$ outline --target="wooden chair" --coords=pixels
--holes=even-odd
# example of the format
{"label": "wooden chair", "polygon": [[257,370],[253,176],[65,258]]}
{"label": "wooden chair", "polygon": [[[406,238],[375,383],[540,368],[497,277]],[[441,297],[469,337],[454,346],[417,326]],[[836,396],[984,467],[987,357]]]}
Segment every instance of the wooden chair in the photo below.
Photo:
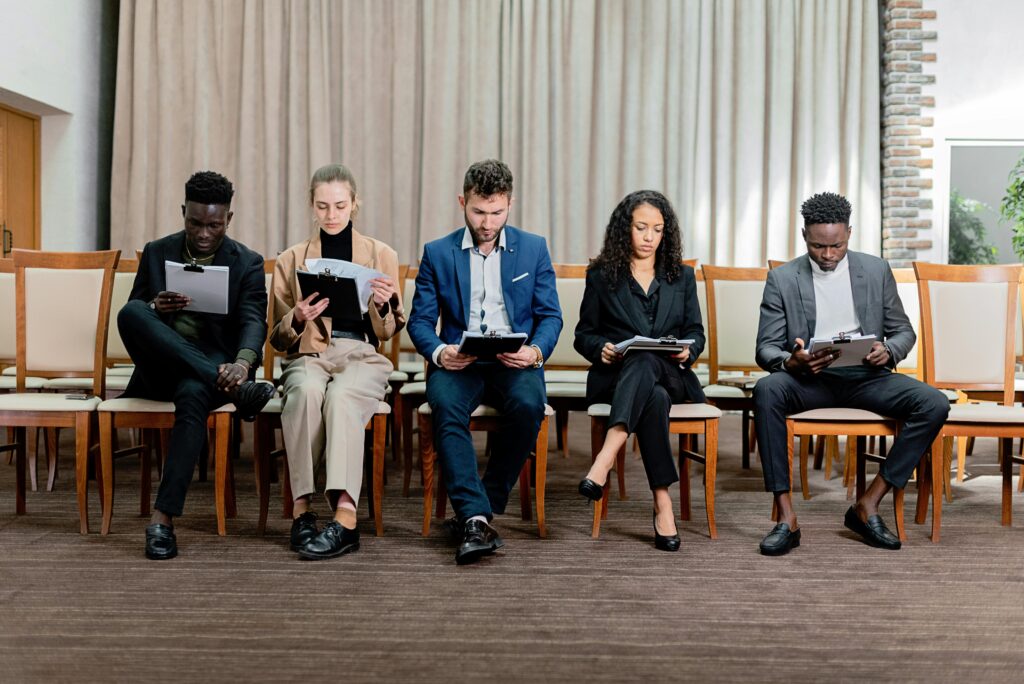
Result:
{"label": "wooden chair", "polygon": [[[284,401],[280,398],[272,398],[256,419],[256,437],[254,449],[254,460],[259,502],[258,535],[264,535],[269,508],[269,492],[271,481],[271,473],[277,456],[285,456],[285,449],[275,449],[275,432],[281,429],[281,414]],[[372,444],[371,491],[370,506],[377,536],[383,536],[382,500],[383,494],[385,447],[387,419],[392,409],[387,402],[381,401],[375,414],[366,425],[366,432]],[[284,470],[282,477],[282,495],[284,506],[283,515],[288,518],[292,517],[293,501],[286,456],[283,460]]]}
{"label": "wooden chair", "polygon": [[[949,437],[993,437],[998,439],[1002,485],[1002,525],[1012,524],[1012,469],[1014,464],[1024,464],[1024,460],[1012,453],[1012,439],[1024,437],[1024,409],[1015,405],[1015,382],[1014,375],[1016,320],[1022,267],[1015,265],[983,266],[940,265],[914,262],[918,281],[923,334],[925,382],[940,389],[960,389],[973,396],[999,397],[1000,404],[954,404],[939,436],[932,445],[932,460],[936,465],[943,462],[943,440]],[[940,537],[942,496],[935,495],[933,499],[932,542],[938,542]],[[929,492],[923,491],[918,502],[918,522],[923,522]],[[933,473],[932,490],[938,493],[941,482],[937,473]]]}
{"label": "wooden chair", "polygon": [[[751,435],[753,406],[752,389],[758,378],[749,374],[762,372],[755,362],[753,340],[757,339],[758,313],[768,269],[762,268],[740,268],[703,265],[702,270],[707,291],[707,329],[709,368],[708,385],[703,389],[708,400],[720,409],[741,411],[742,419],[741,448],[742,468],[750,468]],[[739,376],[723,377],[722,371],[739,372]]]}
{"label": "wooden chair", "polygon": [[557,448],[561,450],[564,458],[569,458],[568,414],[572,411],[583,411],[587,410],[586,395],[586,386],[589,364],[574,348],[575,329],[579,319],[579,303],[582,299],[585,283],[587,264],[555,264],[556,286],[559,300],[562,304],[563,326],[555,347],[544,365],[546,391],[549,405],[555,410],[557,443]]}
{"label": "wooden chair", "polygon": [[[75,429],[76,455],[76,484],[81,534],[88,534],[87,474],[91,433],[95,411],[105,390],[105,371],[104,362],[114,271],[120,254],[118,250],[83,253],[63,253],[14,250],[17,330],[16,393],[0,395],[0,425],[14,427],[14,442],[3,446],[0,450],[14,450],[16,461],[16,514],[25,514],[26,427],[66,427]],[[26,393],[26,379],[30,373],[39,377],[92,377],[91,396],[39,393]]]}
{"label": "wooden chair", "polygon": [[[690,521],[690,482],[688,466],[689,460],[704,464],[705,503],[710,538],[717,539],[714,509],[714,494],[717,465],[718,429],[721,410],[711,404],[676,404],[671,407],[669,426],[670,434],[693,436],[705,435],[705,455],[703,456],[689,448],[680,447],[679,453],[680,491],[680,520]],[[611,408],[610,404],[593,404],[587,410],[591,418],[591,436],[592,460],[596,456],[604,442]],[[603,499],[594,505],[592,535],[595,539],[599,537],[601,520],[607,516],[610,478],[605,484]]]}
{"label": "wooden chair", "polygon": [[[399,418],[402,414],[402,396],[399,391],[411,378],[410,374],[400,369],[401,361],[401,330],[398,334],[393,336],[385,345],[387,350],[386,355],[392,363],[393,369],[388,380],[391,390],[387,396],[391,409],[388,419],[390,426],[390,433],[393,461],[398,462],[402,453],[402,424]],[[411,302],[404,299],[406,288],[406,280],[409,268],[408,264],[399,264],[399,270],[397,288],[407,315]]]}
{"label": "wooden chair", "polygon": [[[537,521],[539,538],[547,537],[545,519],[545,498],[549,418],[554,412],[552,407],[545,405],[545,413],[536,440],[534,453],[525,463],[520,475],[519,486],[522,520],[531,520],[532,512],[530,491],[532,478],[536,494]],[[419,448],[424,481],[423,536],[429,536],[433,504],[436,456],[433,440],[431,407],[425,402],[418,407],[420,437]],[[492,431],[499,428],[502,414],[492,407],[481,405],[471,415],[469,425],[471,431]],[[437,477],[437,499],[436,514],[439,520],[445,518],[446,496],[442,477]]]}

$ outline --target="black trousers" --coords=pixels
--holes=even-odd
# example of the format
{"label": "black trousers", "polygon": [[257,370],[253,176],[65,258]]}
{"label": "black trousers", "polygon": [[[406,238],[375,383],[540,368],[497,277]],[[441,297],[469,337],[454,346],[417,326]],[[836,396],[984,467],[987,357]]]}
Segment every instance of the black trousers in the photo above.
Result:
{"label": "black trousers", "polygon": [[785,421],[787,415],[815,409],[841,407],[867,410],[900,420],[901,428],[879,471],[885,481],[896,488],[904,488],[916,466],[940,430],[949,412],[949,400],[938,390],[908,376],[883,370],[864,369],[848,373],[826,371],[817,375],[793,375],[785,371],[773,373],[759,380],[754,389],[755,425],[766,490],[775,493],[790,491]]}
{"label": "black trousers", "polygon": [[175,406],[175,421],[171,431],[155,508],[171,516],[180,517],[196,465],[206,445],[207,421],[209,412],[230,401],[215,385],[219,365],[228,361],[223,352],[210,345],[184,338],[164,322],[157,313],[141,300],[131,300],[119,312],[117,320],[119,332],[136,367],[123,396],[173,402]]}
{"label": "black trousers", "polygon": [[678,481],[669,428],[669,414],[673,403],[682,403],[689,399],[679,374],[678,364],[660,354],[649,352],[632,352],[626,355],[611,397],[609,427],[622,424],[627,432],[636,434],[650,489],[669,486]]}
{"label": "black trousers", "polygon": [[[427,382],[426,398],[431,407],[435,443],[447,492],[457,516],[462,519],[482,514],[489,520],[496,514],[504,513],[510,492],[534,446],[544,414],[546,397],[542,371],[537,369],[513,369],[498,363],[474,363],[462,370],[451,371],[431,367]],[[502,423],[491,442],[492,448],[483,478],[478,475],[477,459],[469,429],[469,416],[482,402],[502,411]]]}

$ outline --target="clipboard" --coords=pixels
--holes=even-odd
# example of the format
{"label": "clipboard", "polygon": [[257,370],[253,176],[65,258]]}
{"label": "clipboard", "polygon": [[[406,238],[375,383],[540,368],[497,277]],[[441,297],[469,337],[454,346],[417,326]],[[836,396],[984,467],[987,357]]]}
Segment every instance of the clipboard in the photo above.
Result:
{"label": "clipboard", "polygon": [[875,335],[853,335],[841,334],[835,337],[811,339],[807,351],[812,354],[827,349],[834,348],[841,351],[841,355],[830,363],[828,368],[837,368],[862,365],[864,359],[870,351],[877,338]]}
{"label": "clipboard", "polygon": [[479,360],[494,360],[497,354],[504,353],[516,353],[525,343],[528,336],[524,333],[500,333],[492,332],[484,333],[464,331],[458,349],[459,353],[475,356]]}
{"label": "clipboard", "polygon": [[328,273],[311,273],[307,271],[297,270],[296,273],[303,300],[315,292],[320,294],[312,301],[313,305],[325,298],[331,300],[323,315],[332,319],[332,327],[339,328],[339,323],[349,326],[362,326],[363,318],[360,306],[356,281],[352,278],[336,276]]}
{"label": "clipboard", "polygon": [[643,336],[635,336],[614,346],[617,353],[624,354],[630,351],[653,351],[671,353],[678,353],[695,342],[693,339],[677,339],[673,337],[652,338]]}
{"label": "clipboard", "polygon": [[229,266],[200,266],[194,261],[184,264],[167,260],[165,264],[165,281],[167,290],[188,296],[192,301],[182,310],[223,315],[228,314],[229,274]]}

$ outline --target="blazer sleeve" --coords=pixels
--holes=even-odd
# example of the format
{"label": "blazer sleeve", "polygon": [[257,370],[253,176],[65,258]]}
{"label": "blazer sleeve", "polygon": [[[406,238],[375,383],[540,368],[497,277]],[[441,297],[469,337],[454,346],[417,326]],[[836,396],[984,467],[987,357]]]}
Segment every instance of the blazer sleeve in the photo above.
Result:
{"label": "blazer sleeve", "polygon": [[542,239],[537,261],[537,274],[534,284],[532,303],[534,322],[533,334],[529,344],[539,347],[544,358],[548,358],[555,348],[563,323],[557,292],[556,279],[546,242]]}
{"label": "blazer sleeve", "polygon": [[[370,321],[377,339],[382,342],[391,338],[404,327],[406,320],[400,294],[396,291],[392,296],[389,302],[389,310],[382,317],[377,307],[371,300],[368,310]],[[397,287],[399,279],[398,274],[398,259],[396,251],[385,245],[380,245],[380,251],[378,255],[378,269],[390,277]]]}
{"label": "blazer sleeve", "polygon": [[580,307],[579,320],[575,330],[574,349],[594,365],[601,364],[601,350],[605,343],[611,342],[602,328],[601,313],[601,295],[607,291],[604,287],[603,280],[594,267],[587,271],[584,291]]}
{"label": "blazer sleeve", "polygon": [[295,331],[293,326],[296,297],[293,291],[293,277],[295,256],[293,250],[287,250],[277,258],[272,282],[273,326],[270,332],[270,343],[278,352],[285,352],[295,345],[300,340],[301,334]]}
{"label": "blazer sleeve", "polygon": [[916,342],[916,336],[911,323],[904,310],[898,294],[898,289],[889,264],[883,264],[884,273],[883,278],[882,295],[884,311],[883,321],[884,343],[888,347],[891,357],[886,367],[893,368],[906,357]]}
{"label": "blazer sleeve", "polygon": [[760,309],[760,316],[756,344],[756,361],[761,368],[770,372],[783,370],[783,365],[792,353],[788,348],[790,341],[786,339],[787,328],[784,304],[778,280],[778,271],[769,271],[763,293]]}
{"label": "blazer sleeve", "polygon": [[689,357],[683,365],[687,368],[691,367],[703,351],[706,343],[706,339],[697,296],[695,275],[692,268],[686,266],[683,271],[683,293],[686,314],[683,323],[683,328],[680,339],[694,339],[694,343],[689,346]]}
{"label": "blazer sleeve", "polygon": [[236,316],[239,330],[238,343],[239,350],[248,349],[255,352],[257,356],[257,367],[261,361],[264,343],[267,338],[267,295],[263,265],[263,257],[251,251],[247,264],[243,261],[238,266],[245,269],[239,284],[239,292]]}
{"label": "blazer sleeve", "polygon": [[435,349],[443,343],[436,333],[439,311],[438,287],[429,249],[425,248],[417,273],[415,290],[407,331],[418,352],[429,360]]}

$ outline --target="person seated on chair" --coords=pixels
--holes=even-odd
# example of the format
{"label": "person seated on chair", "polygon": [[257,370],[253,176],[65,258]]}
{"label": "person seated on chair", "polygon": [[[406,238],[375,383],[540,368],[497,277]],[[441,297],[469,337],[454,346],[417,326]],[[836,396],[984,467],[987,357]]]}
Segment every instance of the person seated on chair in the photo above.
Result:
{"label": "person seated on chair", "polygon": [[[461,539],[456,554],[457,564],[471,563],[504,545],[491,523],[494,514],[504,513],[510,491],[535,444],[544,415],[546,398],[542,363],[554,349],[562,324],[553,271],[545,239],[506,224],[513,197],[513,175],[504,163],[492,159],[473,164],[466,172],[460,202],[466,226],[424,246],[407,330],[418,352],[429,360],[426,397],[432,411],[434,435],[445,487],[457,515],[452,525]],[[458,352],[463,332],[525,333],[528,341],[514,353],[498,354],[496,360],[484,361]],[[483,479],[478,476],[477,459],[469,429],[470,415],[482,402],[494,407],[502,413],[502,425],[495,438]],[[440,316],[440,337],[436,331]]]}
{"label": "person seated on chair", "polygon": [[[396,286],[398,271],[397,253],[384,243],[358,233],[352,223],[359,210],[356,182],[348,168],[337,163],[320,168],[311,176],[310,189],[314,235],[284,251],[276,261],[273,285],[273,325],[270,335],[271,345],[288,356],[282,363],[284,396],[281,419],[294,503],[290,545],[304,560],[329,559],[359,548],[356,514],[363,474],[364,428],[385,396],[392,365],[389,359],[377,352],[379,344],[395,335],[406,321]],[[303,297],[295,271],[306,270],[306,259],[335,258],[379,271],[386,276],[370,280],[372,293],[362,323],[336,321],[324,315],[330,302],[326,297],[315,303],[318,292]],[[309,507],[315,488],[314,475],[320,460],[326,460],[326,497],[334,518],[318,532],[317,517]]]}
{"label": "person seated on chair", "polygon": [[[780,555],[799,545],[801,534],[791,500],[786,425],[787,415],[815,409],[834,407],[863,409],[898,420],[902,425],[883,465],[862,496],[846,512],[844,525],[872,546],[893,550],[901,548],[900,540],[886,526],[877,512],[882,498],[893,488],[902,488],[940,430],[949,410],[949,400],[938,390],[893,370],[915,344],[916,336],[900,300],[890,266],[878,257],[849,250],[851,205],[845,197],[828,192],[811,196],[801,207],[807,253],[769,272],[764,290],[756,346],[756,361],[770,375],[759,380],[754,389],[755,424],[766,489],[774,494],[779,522],[759,545],[765,555]],[[842,353],[832,348],[808,353],[810,339],[837,337],[840,333],[874,335],[878,338],[858,365],[829,368]]]}
{"label": "person seated on chair", "polygon": [[[230,206],[234,191],[231,182],[220,174],[208,171],[195,173],[185,184],[184,230],[146,244],[128,302],[117,315],[118,330],[136,367],[123,396],[174,402],[175,416],[151,522],[146,529],[146,557],[155,560],[171,559],[178,554],[172,519],[182,514],[184,502],[198,459],[205,457],[208,413],[224,404],[234,402],[239,417],[251,421],[275,392],[271,385],[253,381],[266,337],[266,292],[262,256],[224,235],[233,216]],[[166,288],[165,261],[229,267],[227,315],[186,311],[191,298]]]}
{"label": "person seated on chair", "polygon": [[[628,194],[614,210],[606,228],[603,247],[588,269],[574,344],[576,350],[593,364],[587,376],[587,403],[610,403],[609,429],[586,477],[579,483],[580,494],[599,503],[610,472],[629,434],[635,432],[654,501],[654,529],[656,549],[676,552],[680,544],[669,487],[678,480],[668,423],[672,404],[706,401],[699,380],[690,368],[703,349],[705,338],[698,304],[694,270],[681,262],[681,237],[676,215],[669,201],[660,192],[645,190]],[[694,340],[690,345],[672,353],[648,351],[617,353],[614,345],[637,336]]]}

